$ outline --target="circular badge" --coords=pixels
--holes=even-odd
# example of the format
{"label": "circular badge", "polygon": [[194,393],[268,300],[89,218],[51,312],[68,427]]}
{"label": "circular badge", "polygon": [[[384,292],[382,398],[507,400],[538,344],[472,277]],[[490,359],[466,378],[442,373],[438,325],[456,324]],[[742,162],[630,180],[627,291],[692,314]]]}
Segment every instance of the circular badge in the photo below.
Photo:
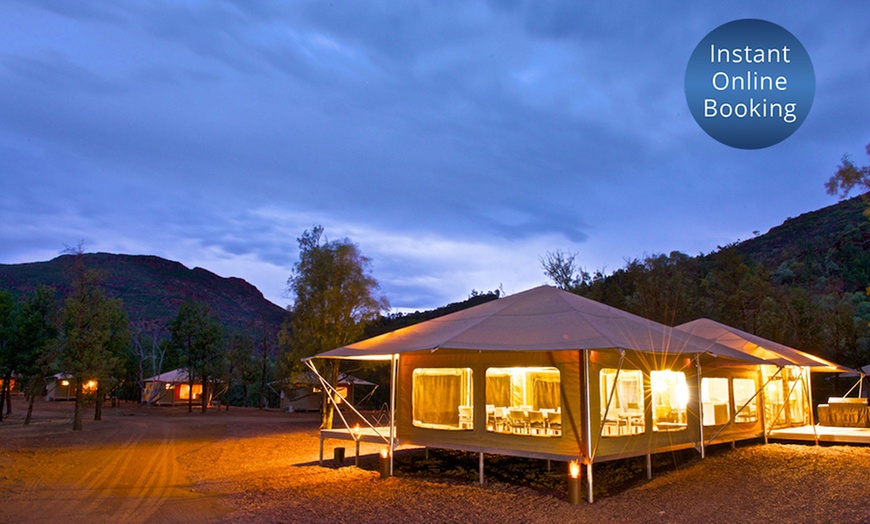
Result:
{"label": "circular badge", "polygon": [[793,34],[775,23],[757,19],[741,19],[724,24],[710,32],[696,47],[689,60],[685,77],[685,94],[690,111],[696,121],[705,132],[720,143],[740,149],[761,149],[777,144],[792,135],[806,119],[813,102],[815,91],[815,75],[811,60],[806,50]]}

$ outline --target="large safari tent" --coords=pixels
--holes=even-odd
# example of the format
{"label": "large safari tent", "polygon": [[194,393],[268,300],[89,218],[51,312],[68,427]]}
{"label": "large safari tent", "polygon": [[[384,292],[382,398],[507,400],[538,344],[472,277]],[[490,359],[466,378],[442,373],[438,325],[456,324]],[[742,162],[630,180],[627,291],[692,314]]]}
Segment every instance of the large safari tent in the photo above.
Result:
{"label": "large safari tent", "polygon": [[[578,460],[587,466],[587,499],[592,502],[592,465],[597,462],[646,455],[649,475],[650,454],[696,447],[703,457],[705,445],[764,436],[769,420],[807,424],[809,408],[798,415],[797,405],[811,406],[808,367],[838,369],[835,365],[742,332],[720,333],[712,321],[672,328],[552,287],[543,286],[323,353],[305,361],[315,373],[317,358],[384,360],[391,364],[391,413],[388,427],[321,430],[321,460],[324,438],[382,441],[393,451],[398,443],[479,453],[481,483],[485,453],[565,461]],[[770,384],[782,384],[780,404],[765,402]],[[790,359],[777,352],[786,349]],[[781,405],[794,406],[789,412]]]}

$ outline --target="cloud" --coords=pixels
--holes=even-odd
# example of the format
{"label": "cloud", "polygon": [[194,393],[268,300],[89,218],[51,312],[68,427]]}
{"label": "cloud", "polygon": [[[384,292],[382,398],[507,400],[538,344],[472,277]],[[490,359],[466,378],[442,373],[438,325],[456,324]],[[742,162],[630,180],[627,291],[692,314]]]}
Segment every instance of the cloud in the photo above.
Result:
{"label": "cloud", "polygon": [[[684,1],[638,6],[580,6],[573,2],[380,3],[264,2],[95,2],[11,2],[0,7],[0,104],[0,262],[40,259],[82,239],[95,249],[155,254],[251,281],[278,303],[296,256],[296,237],[317,223],[331,236],[349,236],[374,262],[375,271],[393,305],[405,308],[435,307],[502,284],[508,292],[544,282],[537,258],[552,249],[578,251],[587,269],[617,268],[624,259],[657,252],[703,252],[832,202],[820,187],[845,151],[862,158],[870,109],[864,91],[870,77],[865,6],[839,3],[834,10],[803,2],[786,11],[745,1],[708,7]],[[719,24],[746,16],[766,17],[794,31],[815,60],[818,82],[816,101],[805,125],[786,142],[756,153],[728,149],[704,135],[687,112],[682,85],[687,59],[698,40]]]}

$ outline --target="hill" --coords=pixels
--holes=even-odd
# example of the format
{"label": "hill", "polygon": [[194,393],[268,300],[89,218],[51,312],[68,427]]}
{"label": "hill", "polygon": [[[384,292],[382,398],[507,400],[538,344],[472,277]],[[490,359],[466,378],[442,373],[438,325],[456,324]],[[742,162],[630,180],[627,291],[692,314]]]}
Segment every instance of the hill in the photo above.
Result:
{"label": "hill", "polygon": [[[286,314],[283,308],[267,300],[257,288],[242,279],[221,277],[203,268],[190,269],[180,263],[154,256],[95,253],[83,255],[86,266],[101,272],[104,288],[108,296],[122,299],[131,322],[143,322],[159,329],[165,328],[170,318],[174,317],[185,300],[190,299],[207,303],[226,331],[250,331],[256,322],[263,322],[270,332],[277,332]],[[53,286],[61,297],[70,289],[69,269],[73,261],[73,255],[63,255],[49,261],[18,264],[0,264],[0,288],[19,294],[32,291],[40,285]]]}
{"label": "hill", "polygon": [[575,274],[569,287],[572,291],[607,304],[668,325],[676,325],[700,318],[709,318],[849,366],[864,366],[870,359],[870,298],[865,291],[870,283],[870,222],[863,214],[866,204],[862,197],[856,197],[785,221],[764,234],[748,240],[727,245],[713,252],[692,257],[679,252],[650,255],[628,261],[625,266],[606,275],[601,272],[576,278],[577,267],[558,267],[550,275]]}
{"label": "hill", "polygon": [[834,275],[841,280],[846,291],[862,291],[870,282],[870,221],[862,214],[868,205],[863,196],[858,196],[818,210],[802,214],[795,218],[789,218],[782,224],[757,237],[733,245],[737,252],[750,258],[753,262],[762,264],[780,279],[787,282],[809,283],[813,280]]}

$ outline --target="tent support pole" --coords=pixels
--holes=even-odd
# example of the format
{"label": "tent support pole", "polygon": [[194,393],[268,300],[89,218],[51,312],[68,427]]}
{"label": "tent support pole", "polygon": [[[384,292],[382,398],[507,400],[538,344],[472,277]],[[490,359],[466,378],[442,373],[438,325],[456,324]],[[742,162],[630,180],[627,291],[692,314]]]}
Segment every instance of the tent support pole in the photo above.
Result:
{"label": "tent support pole", "polygon": [[319,451],[319,460],[318,464],[321,468],[323,466],[324,446],[324,438],[322,433],[320,433],[320,437],[319,438],[320,442]]}
{"label": "tent support pole", "polygon": [[[766,396],[764,395],[764,391],[769,381],[763,384],[762,387],[756,395],[760,392],[762,393],[760,397],[760,405],[757,406],[757,411],[760,416],[765,446],[769,443],[768,441],[766,415]],[[761,366],[758,366],[757,376],[760,380],[763,379],[763,375]]]}
{"label": "tent support pole", "polygon": [[484,484],[484,454],[481,450],[481,452],[479,452],[479,483],[482,487]]}
{"label": "tent support pole", "polygon": [[808,405],[810,423],[813,429],[815,440],[815,445],[819,447],[819,437],[818,430],[815,423],[815,418],[813,412],[813,403],[811,387],[811,371],[809,367],[802,368],[802,379],[804,383]]}
{"label": "tent support pole", "polygon": [[647,453],[645,459],[646,457],[646,476],[647,480],[651,480],[652,478],[652,469],[651,454]]}
{"label": "tent support pole", "polygon": [[863,394],[863,380],[867,375],[862,372],[859,372],[859,378],[857,382],[847,391],[844,397],[848,397],[855,388],[858,387],[858,398],[861,398]]}
{"label": "tent support pole", "polygon": [[705,458],[704,424],[703,415],[702,383],[702,368],[700,362],[700,355],[698,354],[695,358],[696,363],[697,381],[697,394],[699,422],[699,449],[702,460]]}
{"label": "tent support pole", "polygon": [[587,455],[586,459],[587,481],[587,500],[590,504],[594,502],[593,489],[593,460],[591,418],[591,402],[590,398],[589,367],[590,363],[589,350],[584,351],[580,350],[583,356],[582,362],[583,364],[583,372],[585,391],[584,399],[585,411]]}
{"label": "tent support pole", "polygon": [[389,471],[391,477],[394,473],[395,430],[395,414],[396,392],[397,387],[396,383],[398,354],[393,354],[391,357],[391,382],[390,405],[390,440],[389,444],[390,450],[390,458]]}
{"label": "tent support pole", "polygon": [[[329,392],[328,397],[335,407],[346,429],[352,430],[349,424],[334,400],[341,397],[340,393],[319,374],[310,357],[302,360],[302,362],[315,374],[325,392]],[[389,443],[389,439],[385,436],[373,425],[355,408],[351,402],[345,400],[345,405],[349,408],[370,428],[374,431],[376,435],[383,439],[385,443]]]}

